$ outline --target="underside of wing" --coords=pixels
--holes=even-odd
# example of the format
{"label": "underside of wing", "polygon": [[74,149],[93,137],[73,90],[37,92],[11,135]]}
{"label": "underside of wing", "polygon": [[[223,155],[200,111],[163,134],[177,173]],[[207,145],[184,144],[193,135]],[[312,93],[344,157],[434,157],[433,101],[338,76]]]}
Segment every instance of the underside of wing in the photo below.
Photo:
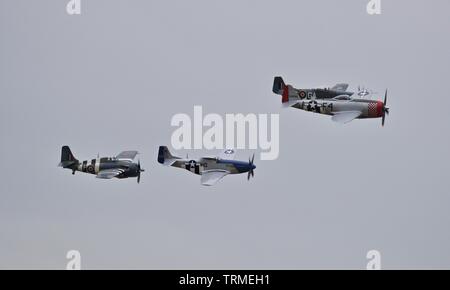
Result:
{"label": "underside of wing", "polygon": [[124,151],[120,153],[116,156],[117,159],[122,160],[128,160],[132,161],[136,156],[138,153],[138,151]]}
{"label": "underside of wing", "polygon": [[347,123],[357,118],[361,115],[361,112],[359,111],[346,111],[342,112],[338,112],[333,115],[332,118],[333,121],[336,122],[343,124]]}
{"label": "underside of wing", "polygon": [[201,177],[201,183],[202,185],[211,186],[218,182],[221,179],[228,174],[229,174],[229,172],[225,170],[210,170],[206,171],[203,171]]}
{"label": "underside of wing", "polygon": [[337,84],[331,88],[331,90],[340,91],[346,91],[349,85],[349,84],[344,83],[340,83],[338,84]]}
{"label": "underside of wing", "polygon": [[226,150],[222,152],[219,156],[220,159],[231,160],[233,160],[235,155],[235,150],[233,149],[226,149]]}
{"label": "underside of wing", "polygon": [[105,179],[110,179],[116,177],[125,171],[122,169],[104,169],[106,170],[101,170],[97,175],[96,177],[98,178]]}

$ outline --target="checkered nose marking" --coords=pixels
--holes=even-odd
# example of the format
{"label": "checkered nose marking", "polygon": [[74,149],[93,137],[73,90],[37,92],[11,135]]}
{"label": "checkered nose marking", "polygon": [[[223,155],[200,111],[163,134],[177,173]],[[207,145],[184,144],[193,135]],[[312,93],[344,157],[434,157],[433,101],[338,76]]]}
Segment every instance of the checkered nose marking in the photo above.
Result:
{"label": "checkered nose marking", "polygon": [[383,102],[379,101],[375,102],[368,103],[368,117],[374,117],[374,118],[378,117],[382,117],[383,107]]}

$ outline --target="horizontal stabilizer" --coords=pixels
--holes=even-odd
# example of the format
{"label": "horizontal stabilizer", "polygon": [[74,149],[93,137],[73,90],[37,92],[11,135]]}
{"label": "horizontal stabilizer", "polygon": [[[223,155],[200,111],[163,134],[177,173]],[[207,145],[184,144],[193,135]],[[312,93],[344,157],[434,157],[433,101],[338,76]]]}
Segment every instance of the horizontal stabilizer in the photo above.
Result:
{"label": "horizontal stabilizer", "polygon": [[76,161],[61,161],[58,165],[59,167],[68,168],[72,168],[77,166],[78,162]]}
{"label": "horizontal stabilizer", "polygon": [[282,103],[282,108],[288,108],[293,106],[300,102],[298,99],[290,99],[289,101]]}

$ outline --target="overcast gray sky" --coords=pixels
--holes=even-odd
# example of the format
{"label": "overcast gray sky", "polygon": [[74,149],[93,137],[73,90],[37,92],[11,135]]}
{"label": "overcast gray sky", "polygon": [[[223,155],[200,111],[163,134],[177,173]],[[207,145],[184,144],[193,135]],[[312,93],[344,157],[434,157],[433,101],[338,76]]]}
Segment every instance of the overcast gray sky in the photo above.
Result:
{"label": "overcast gray sky", "polygon": [[[65,11],[66,1],[47,0],[43,1],[3,0],[0,4],[0,118],[0,268],[65,268],[67,250],[75,249],[81,251],[83,268],[162,268],[249,269],[366,268],[366,252],[374,248],[382,253],[382,268],[450,268],[449,124],[450,42],[450,2],[445,0],[425,1],[414,0],[382,1],[382,15],[368,16],[365,0],[332,1],[152,1],[82,0],[82,14],[70,17]],[[170,145],[171,117],[178,112],[193,115],[193,105],[202,105],[205,113],[280,113],[280,157],[274,161],[256,160],[255,178],[248,183],[244,175],[227,176],[214,187],[201,187],[199,177],[179,169],[163,167],[156,162],[158,145]],[[356,120],[344,126],[333,123],[329,117],[292,109],[281,109],[280,98],[271,92],[273,75],[281,75],[296,88],[347,82],[354,88],[361,84],[382,93],[388,87],[391,112],[383,129],[380,120]],[[134,180],[99,180],[90,175],[71,173],[58,167],[61,145],[70,145],[76,157],[82,160],[100,155],[113,156],[123,150],[139,149],[141,162],[146,170],[139,185]],[[239,151],[236,158],[246,160],[253,151]],[[212,155],[207,151],[196,151],[189,155]]]}

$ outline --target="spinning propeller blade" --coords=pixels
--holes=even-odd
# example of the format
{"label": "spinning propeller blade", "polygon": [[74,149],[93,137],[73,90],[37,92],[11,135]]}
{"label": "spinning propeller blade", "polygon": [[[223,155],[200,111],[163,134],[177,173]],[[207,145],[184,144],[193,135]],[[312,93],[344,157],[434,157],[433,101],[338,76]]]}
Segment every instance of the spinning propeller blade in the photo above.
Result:
{"label": "spinning propeller blade", "polygon": [[138,166],[137,175],[138,173],[137,178],[137,182],[139,185],[140,181],[141,173],[142,172],[146,171],[143,169],[141,169],[140,160],[138,160]]}
{"label": "spinning propeller blade", "polygon": [[251,179],[249,178],[251,177],[249,176],[254,177],[254,168],[253,170],[254,164],[254,155],[253,153],[251,160],[249,157],[249,164],[250,170],[248,171],[247,180]]}
{"label": "spinning propeller blade", "polygon": [[385,120],[386,113],[387,114],[389,114],[389,109],[390,108],[386,107],[387,103],[387,90],[386,88],[384,101],[383,105],[382,120],[382,126],[384,126]]}

